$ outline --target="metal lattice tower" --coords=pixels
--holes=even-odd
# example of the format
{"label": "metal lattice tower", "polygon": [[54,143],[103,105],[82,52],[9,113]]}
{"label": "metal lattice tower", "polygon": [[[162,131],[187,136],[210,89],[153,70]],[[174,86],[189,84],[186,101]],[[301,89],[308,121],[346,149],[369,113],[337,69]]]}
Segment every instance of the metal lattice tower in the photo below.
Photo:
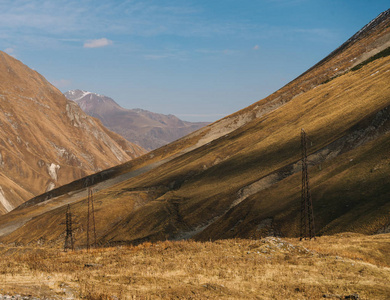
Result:
{"label": "metal lattice tower", "polygon": [[[94,246],[96,249],[96,228],[95,223],[94,206],[93,193],[92,189],[88,188],[88,207],[87,226],[87,250],[91,249],[90,248],[90,231],[93,229],[94,239]],[[91,217],[93,225],[92,223],[93,228],[91,228],[90,227]]]}
{"label": "metal lattice tower", "polygon": [[307,139],[306,132],[301,128],[301,137],[302,159],[302,183],[301,206],[300,234],[300,240],[305,239],[310,239],[315,238],[315,231],[314,220],[313,207],[310,189],[309,184],[308,172],[307,151]]}
{"label": "metal lattice tower", "polygon": [[64,249],[65,253],[68,249],[71,249],[73,252],[74,250],[74,241],[72,227],[72,215],[70,210],[70,206],[69,203],[67,207],[66,218],[66,234],[64,246]]}

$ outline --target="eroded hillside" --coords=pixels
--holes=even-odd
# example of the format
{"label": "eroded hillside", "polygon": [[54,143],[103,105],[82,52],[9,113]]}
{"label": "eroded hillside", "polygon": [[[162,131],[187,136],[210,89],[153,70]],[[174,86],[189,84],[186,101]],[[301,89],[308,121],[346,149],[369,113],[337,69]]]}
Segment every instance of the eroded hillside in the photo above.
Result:
{"label": "eroded hillside", "polygon": [[97,120],[88,116],[73,102],[66,99],[59,90],[54,87],[39,74],[7,54],[0,52],[0,200],[0,214],[7,212],[34,196],[95,172],[123,163],[144,153],[143,149],[136,145],[130,143],[118,135],[108,130]]}

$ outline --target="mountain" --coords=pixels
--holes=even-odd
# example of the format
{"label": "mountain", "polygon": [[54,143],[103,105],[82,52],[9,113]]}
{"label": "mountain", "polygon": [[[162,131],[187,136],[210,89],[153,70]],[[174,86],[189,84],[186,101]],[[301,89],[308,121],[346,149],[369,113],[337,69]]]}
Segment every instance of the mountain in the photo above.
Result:
{"label": "mountain", "polygon": [[390,151],[390,10],[380,15],[328,56],[284,87],[254,104],[167,145],[126,163],[89,176],[32,199],[0,218],[0,242],[21,244],[62,246],[64,238],[64,219],[68,203],[75,216],[75,233],[78,247],[85,247],[87,215],[87,186],[92,188],[94,194],[97,241],[101,245],[110,245],[162,240],[192,238],[198,240],[234,238],[256,238],[269,235],[293,237],[299,235],[301,196],[301,128],[305,130],[309,138],[308,149],[309,179],[313,201],[316,231],[320,235],[348,231],[370,234],[390,231]]}
{"label": "mountain", "polygon": [[72,90],[64,94],[67,98],[74,101],[89,115],[100,119],[106,127],[124,137],[129,141],[135,143],[148,150],[153,150],[176,140],[210,123],[203,122],[191,122],[183,121],[173,115],[167,115],[159,114],[140,109],[126,109],[121,107],[112,99],[108,97],[94,93],[78,90]]}
{"label": "mountain", "polygon": [[39,74],[4,52],[0,52],[0,201],[0,214],[7,212],[29,199],[46,191],[104,169],[123,163],[144,153],[144,149],[127,141],[118,135],[106,129],[100,121],[88,116],[72,101],[67,100],[62,94]]}

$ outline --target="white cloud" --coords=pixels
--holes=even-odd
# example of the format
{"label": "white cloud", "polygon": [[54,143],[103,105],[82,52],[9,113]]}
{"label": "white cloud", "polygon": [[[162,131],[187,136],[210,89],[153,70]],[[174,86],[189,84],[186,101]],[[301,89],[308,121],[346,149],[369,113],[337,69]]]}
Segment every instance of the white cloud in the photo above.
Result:
{"label": "white cloud", "polygon": [[232,55],[237,53],[237,50],[225,49],[224,51],[223,49],[223,54],[228,55]]}
{"label": "white cloud", "polygon": [[7,48],[3,51],[10,55],[14,53],[14,49],[12,48]]}
{"label": "white cloud", "polygon": [[259,45],[255,45],[253,48],[253,50],[259,50]]}
{"label": "white cloud", "polygon": [[51,83],[56,87],[59,89],[67,87],[71,85],[71,80],[65,79],[60,79],[58,80],[51,80]]}
{"label": "white cloud", "polygon": [[88,40],[85,42],[83,47],[86,48],[93,48],[104,47],[113,44],[113,41],[110,40],[105,38],[101,38],[101,39]]}
{"label": "white cloud", "polygon": [[16,54],[15,53],[15,49],[10,47],[5,49],[4,48],[4,52],[11,56],[15,58],[17,58]]}

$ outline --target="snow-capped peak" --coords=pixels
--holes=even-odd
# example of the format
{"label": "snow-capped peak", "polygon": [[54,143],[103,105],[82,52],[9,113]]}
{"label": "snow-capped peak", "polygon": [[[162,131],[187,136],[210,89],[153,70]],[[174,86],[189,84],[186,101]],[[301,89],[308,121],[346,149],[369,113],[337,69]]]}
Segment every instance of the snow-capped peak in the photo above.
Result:
{"label": "snow-capped peak", "polygon": [[65,95],[67,98],[77,102],[78,101],[89,95],[90,95],[91,100],[93,96],[98,96],[96,97],[102,98],[106,96],[95,93],[89,92],[90,91],[81,90],[75,89],[77,90],[71,90],[66,92]]}

